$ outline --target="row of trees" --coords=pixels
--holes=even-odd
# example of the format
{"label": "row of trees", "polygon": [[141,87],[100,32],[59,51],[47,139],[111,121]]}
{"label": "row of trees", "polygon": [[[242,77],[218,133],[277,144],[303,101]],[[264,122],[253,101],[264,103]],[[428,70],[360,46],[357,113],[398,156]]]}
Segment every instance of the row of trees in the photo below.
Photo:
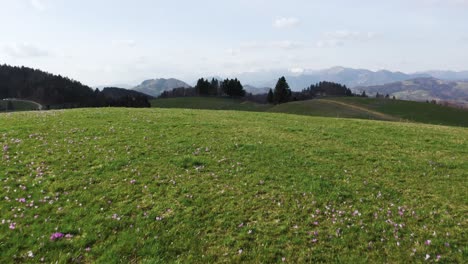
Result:
{"label": "row of trees", "polygon": [[200,78],[194,88],[186,88],[182,87],[173,89],[169,91],[165,91],[158,97],[163,98],[182,97],[205,96],[220,96],[239,97],[243,97],[247,94],[241,82],[237,79],[226,79],[222,81],[213,78],[211,81],[207,79]]}
{"label": "row of trees", "polygon": [[213,78],[211,81],[207,79],[200,78],[194,88],[176,88],[170,91],[166,91],[161,94],[160,98],[180,97],[203,96],[219,96],[244,97],[245,99],[261,103],[279,104],[286,103],[291,101],[308,100],[318,97],[327,96],[359,96],[366,97],[365,91],[362,95],[353,94],[351,90],[344,85],[331,82],[320,82],[314,85],[308,87],[299,92],[295,92],[291,91],[290,87],[285,77],[283,75],[277,82],[274,89],[270,89],[267,94],[254,95],[246,93],[241,83],[238,79],[226,79],[223,81],[219,81]]}
{"label": "row of trees", "polygon": [[241,83],[238,79],[225,79],[223,82],[213,78],[210,82],[208,79],[200,78],[194,88],[186,88],[182,87],[173,89],[169,91],[165,91],[158,97],[161,98],[186,97],[201,96],[222,96],[239,97],[243,97],[247,94]]}
{"label": "row of trees", "polygon": [[[177,88],[170,91],[166,91],[162,93],[161,98],[195,96],[219,96],[242,97],[248,100],[261,103],[280,104],[292,101],[298,101],[314,99],[314,98],[331,96],[340,97],[349,97],[353,96],[364,97],[368,97],[365,91],[360,94],[355,94],[345,85],[337,83],[325,81],[314,84],[306,88],[299,92],[293,92],[290,88],[285,77],[283,75],[277,82],[274,89],[270,89],[267,94],[261,94],[257,95],[247,94],[242,85],[238,79],[227,79],[221,82],[213,78],[210,82],[208,79],[201,78],[197,81],[197,85],[193,88]],[[377,93],[376,98],[390,98],[389,94],[383,95]]]}
{"label": "row of trees", "polygon": [[327,96],[354,96],[353,92],[348,88],[347,89],[346,85],[342,85],[337,83],[324,81],[325,82],[320,82],[307,88],[302,90],[302,94],[309,95],[310,97]]}
{"label": "row of trees", "polygon": [[241,83],[238,79],[226,79],[221,82],[214,78],[210,81],[207,79],[202,78],[197,81],[195,88],[195,94],[202,96],[222,96],[239,97],[243,97],[246,93]]}
{"label": "row of trees", "polygon": [[[337,83],[329,82],[320,82],[304,89],[300,92],[292,92],[284,76],[278,80],[274,90],[270,89],[267,98],[268,103],[277,104],[285,103],[291,101],[296,101],[309,100],[317,97],[330,96],[358,96],[345,86]],[[361,96],[366,96],[365,93]]]}

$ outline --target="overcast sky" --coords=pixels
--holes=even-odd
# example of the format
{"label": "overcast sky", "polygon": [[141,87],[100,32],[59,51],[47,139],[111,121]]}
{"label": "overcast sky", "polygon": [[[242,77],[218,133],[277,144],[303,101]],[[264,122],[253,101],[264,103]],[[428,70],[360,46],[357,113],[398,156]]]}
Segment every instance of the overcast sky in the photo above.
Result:
{"label": "overcast sky", "polygon": [[468,70],[468,0],[252,0],[0,0],[0,63],[33,67],[74,78],[88,85],[97,85],[141,82],[144,78],[175,77],[190,81],[198,76],[231,75],[241,72],[280,69],[288,69],[297,73],[305,69],[317,69],[340,66],[377,70],[384,69],[412,72],[435,69],[454,70]]}

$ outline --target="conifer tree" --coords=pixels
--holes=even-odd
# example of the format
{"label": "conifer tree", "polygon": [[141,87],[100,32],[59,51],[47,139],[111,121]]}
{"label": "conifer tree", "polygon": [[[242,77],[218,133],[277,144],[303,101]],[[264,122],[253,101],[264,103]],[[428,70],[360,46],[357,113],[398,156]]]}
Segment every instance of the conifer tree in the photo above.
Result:
{"label": "conifer tree", "polygon": [[269,89],[268,96],[267,94],[267,99],[268,103],[273,104],[274,102],[274,95],[272,89]]}
{"label": "conifer tree", "polygon": [[274,92],[274,103],[278,104],[285,103],[289,101],[290,101],[291,95],[292,93],[288,84],[284,76],[280,78],[277,83]]}

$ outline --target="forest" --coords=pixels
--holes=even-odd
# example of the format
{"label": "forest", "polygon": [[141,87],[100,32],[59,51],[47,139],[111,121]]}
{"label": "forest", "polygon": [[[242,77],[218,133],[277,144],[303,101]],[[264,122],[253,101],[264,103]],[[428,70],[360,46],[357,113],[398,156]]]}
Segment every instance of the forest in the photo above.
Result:
{"label": "forest", "polygon": [[114,106],[137,107],[150,107],[149,99],[152,97],[139,93],[122,89],[118,90],[112,89],[105,92],[97,89],[93,89],[75,80],[57,75],[26,67],[15,67],[7,65],[0,65],[0,99],[11,98],[32,100],[45,106],[45,109],[88,107],[101,107]]}

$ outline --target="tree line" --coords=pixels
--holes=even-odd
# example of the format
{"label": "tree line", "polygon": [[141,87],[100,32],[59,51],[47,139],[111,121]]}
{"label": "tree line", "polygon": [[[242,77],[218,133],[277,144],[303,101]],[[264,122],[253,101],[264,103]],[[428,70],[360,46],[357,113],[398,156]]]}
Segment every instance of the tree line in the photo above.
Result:
{"label": "tree line", "polygon": [[116,97],[102,92],[97,89],[93,89],[75,80],[59,75],[55,75],[35,69],[24,67],[15,67],[7,65],[0,65],[0,99],[11,98],[25,99],[35,101],[49,108],[64,108],[87,107],[126,106],[127,107],[150,107],[149,101],[150,97],[143,94],[136,94],[130,93]]}
{"label": "tree line", "polygon": [[293,92],[290,88],[285,77],[279,78],[274,89],[270,89],[268,93],[266,94],[253,95],[246,92],[238,79],[225,79],[223,82],[213,78],[211,81],[207,79],[200,78],[194,88],[176,88],[172,90],[163,92],[160,96],[160,98],[182,97],[205,96],[225,96],[241,98],[260,103],[280,104],[292,101],[310,100],[318,97],[333,96],[341,97],[346,96],[355,96],[368,97],[364,92],[359,95],[354,93],[344,85],[332,82],[321,82],[312,85],[298,92]]}
{"label": "tree line", "polygon": [[220,81],[214,78],[210,81],[209,79],[200,78],[194,88],[186,88],[182,87],[173,89],[169,91],[165,91],[158,97],[162,98],[181,97],[204,96],[222,96],[235,97],[240,98],[245,96],[246,92],[241,82],[237,79],[227,79]]}
{"label": "tree line", "polygon": [[269,93],[267,95],[267,102],[273,104],[279,104],[288,102],[293,101],[297,101],[310,100],[319,97],[325,97],[329,96],[342,97],[359,96],[366,97],[365,93],[361,95],[354,94],[351,90],[344,85],[338,83],[330,82],[325,81],[314,84],[298,92],[293,92],[290,88],[285,78],[286,77],[281,77],[278,81],[274,89],[270,89]]}

